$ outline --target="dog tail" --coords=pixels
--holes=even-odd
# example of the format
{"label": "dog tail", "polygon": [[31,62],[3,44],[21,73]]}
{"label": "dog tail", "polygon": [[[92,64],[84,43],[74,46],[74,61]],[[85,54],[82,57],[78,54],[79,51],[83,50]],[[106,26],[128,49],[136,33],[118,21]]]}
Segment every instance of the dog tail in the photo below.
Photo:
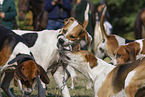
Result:
{"label": "dog tail", "polygon": [[[105,35],[106,38],[108,38],[108,35],[106,34],[106,31],[104,27],[104,17],[105,17],[106,9],[108,8],[105,6],[101,17],[100,26],[101,27],[101,31],[102,31],[102,36],[104,36]],[[103,35],[104,32],[104,35]],[[104,37],[103,38],[104,38]]]}
{"label": "dog tail", "polygon": [[88,24],[89,18],[88,14],[89,12],[89,3],[87,3],[87,5],[84,15],[85,19],[83,25],[84,28],[86,28]]}

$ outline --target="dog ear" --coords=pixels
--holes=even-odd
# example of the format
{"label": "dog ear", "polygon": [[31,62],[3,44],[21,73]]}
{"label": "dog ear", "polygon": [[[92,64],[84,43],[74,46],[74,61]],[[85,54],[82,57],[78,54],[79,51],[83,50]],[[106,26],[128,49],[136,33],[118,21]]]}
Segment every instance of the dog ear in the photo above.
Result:
{"label": "dog ear", "polygon": [[50,80],[47,75],[47,74],[43,68],[39,65],[36,67],[38,67],[38,71],[40,75],[40,79],[46,84],[49,84]]}
{"label": "dog ear", "polygon": [[97,65],[97,60],[95,56],[90,52],[90,53],[86,55],[86,58],[89,63],[90,67],[93,68]]}
{"label": "dog ear", "polygon": [[128,48],[125,48],[126,52],[129,54],[129,59],[130,61],[134,61],[136,58],[136,54],[135,49],[131,47],[126,47]]}
{"label": "dog ear", "polygon": [[23,65],[22,66],[21,64],[17,66],[15,70],[14,75],[15,77],[21,80],[22,79],[25,81],[29,79],[22,73],[22,69]]}

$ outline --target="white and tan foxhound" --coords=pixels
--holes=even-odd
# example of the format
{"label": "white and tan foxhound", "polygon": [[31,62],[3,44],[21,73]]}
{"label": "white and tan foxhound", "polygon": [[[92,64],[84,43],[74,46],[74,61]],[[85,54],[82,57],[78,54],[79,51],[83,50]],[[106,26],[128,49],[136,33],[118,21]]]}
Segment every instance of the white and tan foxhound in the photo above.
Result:
{"label": "white and tan foxhound", "polygon": [[107,35],[106,31],[104,27],[104,18],[106,10],[106,7],[105,7],[101,18],[100,25],[102,32],[102,38],[99,44],[94,44],[94,52],[95,56],[100,58],[103,59],[107,57],[110,57],[111,60],[114,60],[115,58],[114,54],[113,54],[116,49],[120,46],[127,43],[135,41],[133,40],[128,40],[117,35]]}
{"label": "white and tan foxhound", "polygon": [[122,45],[115,50],[114,53],[115,57],[114,64],[118,64],[116,63],[121,64],[129,61],[133,61],[140,58],[145,57],[145,39],[141,39],[137,40],[133,42],[127,43],[129,44]]}
{"label": "white and tan foxhound", "polygon": [[[87,25],[88,21],[88,16],[89,6],[88,4],[85,13],[85,20],[83,24],[79,23],[77,20],[72,17],[65,19],[65,22],[63,27],[61,28],[63,29],[55,30],[44,30],[39,32],[35,32],[18,30],[14,30],[16,33],[21,35],[26,41],[37,63],[41,63],[41,65],[45,70],[45,71],[58,61],[59,57],[58,49],[62,48],[60,47],[65,47],[64,51],[65,50],[70,49],[74,51],[79,49],[79,41],[83,38],[85,37],[88,44],[91,42],[91,38],[89,34],[85,29]],[[64,73],[63,66],[59,66],[53,75],[57,84],[58,85],[62,92],[63,97],[70,97],[69,91],[66,84],[64,82]],[[45,85],[43,85],[44,87],[42,88],[45,88]]]}
{"label": "white and tan foxhound", "polygon": [[[74,52],[66,51],[64,56],[61,57],[62,61],[66,63],[76,69],[88,78],[93,81],[94,87],[95,97],[134,97],[138,89],[144,87],[145,83],[145,74],[144,76],[145,70],[145,58],[139,59],[133,62],[122,64],[116,66],[109,64],[101,59],[97,58],[90,52],[82,50],[83,51]],[[141,89],[140,92],[142,92]],[[137,95],[139,92],[138,90],[138,92]]]}

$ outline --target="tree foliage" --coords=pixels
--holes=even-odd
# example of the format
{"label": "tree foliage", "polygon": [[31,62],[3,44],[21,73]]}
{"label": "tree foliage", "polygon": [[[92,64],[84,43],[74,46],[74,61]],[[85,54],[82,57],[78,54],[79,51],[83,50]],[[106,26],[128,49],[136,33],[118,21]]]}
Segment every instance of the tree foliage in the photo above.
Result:
{"label": "tree foliage", "polygon": [[[116,34],[131,32],[133,32],[134,27],[134,23],[136,15],[139,9],[144,8],[145,6],[145,1],[143,0],[106,0],[108,10],[110,14],[111,18],[110,17],[109,22],[112,24],[113,28],[113,32]],[[97,6],[100,0],[91,0],[95,5],[96,6]]]}

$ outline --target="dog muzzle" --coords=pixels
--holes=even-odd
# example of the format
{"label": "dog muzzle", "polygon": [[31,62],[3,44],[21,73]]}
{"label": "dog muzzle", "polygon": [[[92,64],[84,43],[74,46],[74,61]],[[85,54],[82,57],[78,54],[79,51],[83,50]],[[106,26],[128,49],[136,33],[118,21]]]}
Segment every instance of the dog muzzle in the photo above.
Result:
{"label": "dog muzzle", "polygon": [[57,45],[58,48],[61,49],[63,48],[63,50],[67,50],[71,51],[72,49],[71,44],[72,46],[72,41],[69,41],[68,38],[67,40],[63,34],[59,34],[57,37],[58,40]]}

